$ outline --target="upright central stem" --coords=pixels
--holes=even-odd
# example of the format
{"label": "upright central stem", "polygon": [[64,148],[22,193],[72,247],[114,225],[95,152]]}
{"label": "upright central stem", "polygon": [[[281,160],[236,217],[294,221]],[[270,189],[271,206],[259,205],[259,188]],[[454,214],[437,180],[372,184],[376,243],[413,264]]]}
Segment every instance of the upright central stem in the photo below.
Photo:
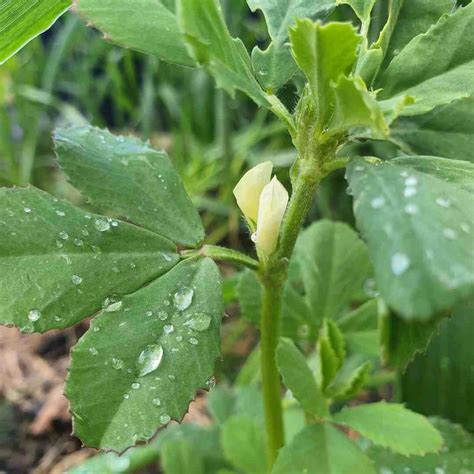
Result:
{"label": "upright central stem", "polygon": [[277,254],[264,263],[261,278],[263,286],[263,296],[261,320],[261,364],[262,386],[264,404],[268,467],[270,472],[279,450],[284,444],[284,432],[282,412],[280,376],[276,362],[276,351],[278,343],[282,305],[282,297],[284,285],[287,278],[287,267],[302,225],[310,209],[314,195],[321,177],[314,163],[302,163],[297,177],[293,185],[293,193],[286,214],[281,233],[279,249]]}

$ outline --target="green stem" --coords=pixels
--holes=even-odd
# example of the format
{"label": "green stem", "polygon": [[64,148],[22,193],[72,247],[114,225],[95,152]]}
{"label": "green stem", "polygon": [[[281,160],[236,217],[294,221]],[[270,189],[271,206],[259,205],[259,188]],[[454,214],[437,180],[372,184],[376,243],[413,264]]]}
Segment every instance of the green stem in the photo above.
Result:
{"label": "green stem", "polygon": [[282,302],[282,296],[283,284],[268,277],[262,276],[263,290],[262,312],[260,325],[261,333],[261,373],[265,420],[266,442],[268,467],[270,472],[279,450],[284,444],[284,434],[282,410],[280,377],[276,361],[276,352],[279,336],[279,326]]}
{"label": "green stem", "polygon": [[185,250],[180,252],[180,253],[182,259],[191,258],[198,256],[211,258],[218,261],[224,261],[239,265],[245,266],[253,270],[258,271],[260,267],[260,265],[258,261],[246,255],[234,250],[222,247],[211,245],[205,245],[201,248],[196,250]]}
{"label": "green stem", "polygon": [[281,316],[283,288],[287,277],[287,267],[302,225],[311,207],[314,195],[322,176],[315,161],[299,161],[299,171],[294,183],[293,192],[282,228],[279,249],[276,255],[265,262],[261,277],[263,288],[263,298],[261,320],[261,365],[263,398],[264,402],[268,465],[270,472],[279,450],[284,444],[284,432],[282,411],[280,375],[276,363],[276,351],[279,338],[279,329]]}

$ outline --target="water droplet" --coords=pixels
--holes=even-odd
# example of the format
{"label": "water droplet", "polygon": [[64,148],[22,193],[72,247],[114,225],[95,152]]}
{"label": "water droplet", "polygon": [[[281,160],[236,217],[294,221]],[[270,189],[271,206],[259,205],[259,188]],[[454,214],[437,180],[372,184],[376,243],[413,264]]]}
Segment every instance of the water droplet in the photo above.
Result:
{"label": "water droplet", "polygon": [[122,359],[113,357],[115,358],[112,358],[111,363],[112,367],[117,370],[121,370],[123,368],[124,364]]}
{"label": "water droplet", "polygon": [[262,77],[266,77],[268,75],[268,71],[266,67],[260,67],[258,71],[258,75]]}
{"label": "water droplet", "polygon": [[131,384],[131,388],[135,390],[138,390],[140,387],[140,383],[136,382],[135,382]]}
{"label": "water droplet", "polygon": [[445,228],[444,230],[443,228],[443,233],[444,237],[448,239],[453,240],[457,238],[457,234],[456,231],[450,228]]}
{"label": "water droplet", "polygon": [[158,313],[158,317],[161,321],[165,321],[168,317],[168,313],[165,311],[161,311]]}
{"label": "water droplet", "polygon": [[149,317],[153,316],[153,311],[149,310],[148,309],[145,313],[146,316]]}
{"label": "water droplet", "polygon": [[69,236],[65,231],[61,231],[60,233],[59,231],[59,235],[58,233],[60,239],[64,240],[68,240]]}
{"label": "water droplet", "polygon": [[253,233],[252,233],[250,237],[252,242],[255,243],[256,243],[257,239],[257,233],[255,232]]}
{"label": "water droplet", "polygon": [[177,377],[173,374],[169,374],[168,377],[168,378],[170,381],[174,381],[176,378]]}
{"label": "water droplet", "polygon": [[119,297],[113,296],[106,298],[103,303],[102,307],[105,312],[116,312],[120,310],[123,304]]}
{"label": "water droplet", "polygon": [[130,396],[127,392],[126,394],[124,394],[123,398],[127,400],[128,400]]}
{"label": "water droplet", "polygon": [[183,324],[193,330],[201,332],[206,330],[209,328],[211,320],[211,316],[205,313],[197,313],[190,319]]}
{"label": "water droplet", "polygon": [[175,293],[173,297],[174,303],[176,307],[179,311],[183,311],[187,309],[191,305],[193,296],[193,290],[187,287],[179,290]]}
{"label": "water droplet", "polygon": [[103,219],[96,219],[94,223],[95,228],[99,231],[102,232],[108,231],[110,228],[110,223]]}
{"label": "water droplet", "polygon": [[380,196],[380,197],[373,198],[371,201],[371,207],[374,209],[378,209],[384,206],[385,202],[386,202],[384,197]]}
{"label": "water droplet", "polygon": [[161,401],[160,398],[157,397],[152,400],[152,401],[155,406],[159,406],[161,405]]}
{"label": "water droplet", "polygon": [[64,247],[64,245],[62,241],[58,240],[56,240],[56,244],[59,249],[60,247],[60,249]]}
{"label": "water droplet", "polygon": [[99,326],[95,326],[93,329],[94,332],[99,332],[100,331],[100,327]]}
{"label": "water droplet", "polygon": [[176,339],[177,342],[181,342],[183,338],[181,335],[177,335],[175,339]]}
{"label": "water droplet", "polygon": [[33,309],[29,312],[28,317],[29,320],[34,322],[39,320],[41,316],[41,312],[37,309]]}
{"label": "water droplet", "polygon": [[206,384],[205,384],[208,389],[211,389],[215,387],[216,383],[216,378],[213,376],[206,381]]}
{"label": "water droplet", "polygon": [[93,356],[96,356],[98,353],[97,349],[93,347],[91,347],[90,346],[89,351]]}
{"label": "water droplet", "polygon": [[417,205],[413,204],[407,204],[405,207],[405,212],[410,215],[414,215],[418,213],[419,211],[419,209]]}
{"label": "water droplet", "polygon": [[73,284],[76,285],[80,285],[82,283],[83,279],[78,275],[73,275],[71,278]]}
{"label": "water droplet", "polygon": [[417,188],[415,187],[406,187],[404,190],[404,197],[411,197],[417,194]]}
{"label": "water droplet", "polygon": [[65,217],[66,213],[65,215],[65,212],[58,210],[56,210],[56,214],[61,217]]}
{"label": "water droplet", "polygon": [[418,183],[417,178],[413,176],[410,176],[406,178],[405,182],[405,186],[409,187],[412,186],[416,186]]}
{"label": "water droplet", "polygon": [[310,333],[310,329],[308,325],[306,324],[302,324],[304,325],[299,326],[297,332],[299,337],[303,338],[307,338],[308,337]]}
{"label": "water droplet", "polygon": [[143,351],[139,354],[138,360],[139,376],[144,376],[152,372],[158,368],[162,360],[163,356],[163,349],[161,345],[155,344],[150,344],[145,347]]}
{"label": "water droplet", "polygon": [[83,242],[84,243],[81,239],[76,238],[73,240],[73,244],[78,247],[83,246]]}
{"label": "water droplet", "polygon": [[197,339],[193,337],[192,337],[188,339],[189,343],[193,345],[198,345],[199,342],[198,339]]}
{"label": "water droplet", "polygon": [[396,275],[400,275],[404,273],[409,267],[410,265],[410,261],[408,257],[404,254],[402,253],[397,253],[392,256],[391,261],[391,266],[392,272]]}
{"label": "water droplet", "polygon": [[172,324],[168,324],[163,327],[163,331],[165,334],[169,334],[173,332],[174,330],[174,326]]}
{"label": "water droplet", "polygon": [[89,231],[86,229],[82,229],[81,232],[83,236],[89,236]]}
{"label": "water droplet", "polygon": [[169,415],[165,414],[161,414],[163,415],[160,415],[159,420],[161,424],[165,424],[169,423],[171,419]]}
{"label": "water droplet", "polygon": [[379,293],[376,286],[376,282],[373,278],[369,278],[364,282],[364,286],[363,287],[366,294],[368,296],[372,298],[376,297],[380,294]]}
{"label": "water droplet", "polygon": [[116,221],[112,221],[111,224],[113,227],[118,227],[119,223]]}
{"label": "water droplet", "polygon": [[437,205],[438,205],[445,208],[449,208],[450,206],[450,202],[448,199],[440,197],[437,197],[435,201]]}
{"label": "water droplet", "polygon": [[62,321],[62,318],[59,316],[55,316],[54,319],[57,323],[58,322]]}

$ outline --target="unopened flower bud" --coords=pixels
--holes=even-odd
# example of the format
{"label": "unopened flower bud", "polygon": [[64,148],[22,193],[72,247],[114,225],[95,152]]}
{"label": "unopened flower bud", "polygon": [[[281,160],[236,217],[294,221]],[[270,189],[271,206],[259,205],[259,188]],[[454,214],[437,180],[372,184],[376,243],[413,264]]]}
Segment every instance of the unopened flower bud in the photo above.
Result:
{"label": "unopened flower bud", "polygon": [[285,213],[289,198],[288,193],[283,185],[274,176],[270,183],[265,186],[260,196],[257,221],[256,242],[257,249],[265,255],[270,255],[274,253],[277,248],[280,228]]}
{"label": "unopened flower bud", "polygon": [[235,187],[233,192],[239,207],[248,221],[251,227],[255,227],[258,217],[260,196],[265,186],[270,182],[273,165],[269,160],[256,166],[249,170],[240,180]]}

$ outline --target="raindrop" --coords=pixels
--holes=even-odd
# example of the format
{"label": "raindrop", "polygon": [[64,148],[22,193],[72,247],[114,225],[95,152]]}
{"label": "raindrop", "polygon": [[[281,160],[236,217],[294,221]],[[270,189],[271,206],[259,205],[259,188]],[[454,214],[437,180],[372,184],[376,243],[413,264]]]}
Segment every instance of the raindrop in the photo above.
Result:
{"label": "raindrop", "polygon": [[82,229],[84,230],[81,230],[82,235],[85,236],[89,236],[89,231],[86,229]]}
{"label": "raindrop", "polygon": [[154,398],[152,401],[155,406],[159,406],[161,405],[161,401],[160,398],[156,397],[158,398]]}
{"label": "raindrop", "polygon": [[405,212],[410,215],[414,215],[418,213],[419,211],[419,209],[417,205],[413,204],[409,204],[405,206]]}
{"label": "raindrop", "polygon": [[193,337],[190,337],[192,338],[188,338],[190,339],[188,340],[190,344],[194,345],[198,345],[199,342],[197,341],[199,340]]}
{"label": "raindrop", "polygon": [[102,232],[108,231],[110,228],[110,223],[103,219],[96,219],[94,223],[95,228],[99,231]]}
{"label": "raindrop", "polygon": [[80,239],[77,238],[73,240],[73,244],[79,247],[83,245],[84,242]]}
{"label": "raindrop", "polygon": [[392,272],[396,275],[400,275],[404,273],[409,267],[410,266],[410,262],[409,257],[402,253],[397,253],[392,256],[391,261],[391,266]]}
{"label": "raindrop", "polygon": [[209,328],[211,320],[211,316],[205,313],[197,313],[189,320],[184,323],[184,325],[192,329],[192,330],[199,331],[199,332],[207,330]]}
{"label": "raindrop", "polygon": [[179,342],[181,342],[183,338],[181,335],[177,335],[176,337],[176,341]]}
{"label": "raindrop", "polygon": [[31,213],[31,209],[27,207],[24,207],[24,212],[27,213]]}
{"label": "raindrop", "polygon": [[80,285],[82,283],[83,279],[78,275],[73,275],[71,278],[73,284],[76,285]]}
{"label": "raindrop", "polygon": [[39,320],[41,316],[41,312],[37,309],[33,309],[29,312],[28,317],[29,320],[34,322]]}
{"label": "raindrop", "polygon": [[127,400],[128,400],[130,396],[127,392],[126,394],[124,394],[123,398]]}
{"label": "raindrop", "polygon": [[187,309],[191,305],[193,296],[193,289],[185,287],[179,290],[175,293],[173,297],[175,306],[179,311],[183,311]]}
{"label": "raindrop", "polygon": [[158,317],[161,321],[165,321],[168,317],[168,313],[165,311],[161,311],[158,313]]}
{"label": "raindrop", "polygon": [[160,415],[159,420],[161,424],[165,424],[169,423],[171,419],[169,415],[165,414],[161,414],[163,415]]}
{"label": "raindrop", "polygon": [[371,207],[374,209],[378,209],[384,206],[385,202],[385,198],[380,196],[380,197],[373,198],[371,201]]}
{"label": "raindrop", "polygon": [[117,297],[113,296],[105,299],[103,303],[102,308],[105,312],[116,312],[120,310],[123,304],[122,301]]}
{"label": "raindrop", "polygon": [[449,208],[450,206],[450,202],[448,199],[440,197],[437,197],[435,201],[437,205],[438,205],[445,208]]}
{"label": "raindrop", "polygon": [[169,334],[173,332],[174,330],[174,326],[172,324],[168,324],[163,327],[163,331],[165,334]]}
{"label": "raindrop", "polygon": [[404,197],[411,197],[417,194],[417,190],[416,187],[410,186],[412,187],[406,187],[404,190]]}
{"label": "raindrop", "polygon": [[69,237],[69,236],[65,231],[61,231],[60,233],[59,231],[59,238],[63,240],[67,240]]}
{"label": "raindrop", "polygon": [[410,176],[406,178],[405,182],[405,186],[409,187],[412,186],[416,186],[418,183],[417,178],[413,176]]}
{"label": "raindrop", "polygon": [[146,316],[149,317],[153,316],[153,311],[149,310],[148,309],[145,313]]}
{"label": "raindrop", "polygon": [[163,349],[161,345],[155,344],[151,344],[146,346],[140,354],[138,358],[138,362],[139,376],[144,376],[154,371],[158,368],[161,363],[163,356]]}
{"label": "raindrop", "polygon": [[444,230],[443,228],[443,234],[445,238],[452,240],[456,239],[457,235],[457,234],[453,229],[449,228],[445,228]]}
{"label": "raindrop", "polygon": [[56,214],[61,217],[65,217],[66,213],[65,215],[65,212],[58,210],[56,210]]}
{"label": "raindrop", "polygon": [[205,384],[208,389],[211,389],[215,387],[216,383],[216,378],[213,376],[206,381],[206,384]]}
{"label": "raindrop", "polygon": [[252,233],[250,237],[252,242],[255,243],[256,243],[257,239],[257,233],[255,232],[253,233]]}
{"label": "raindrop", "polygon": [[116,357],[112,358],[111,363],[112,367],[117,370],[121,370],[122,369],[124,365],[123,360],[119,359],[121,358],[114,358]]}
{"label": "raindrop", "polygon": [[93,347],[91,347],[90,346],[89,351],[93,356],[96,356],[98,353],[97,349]]}
{"label": "raindrop", "polygon": [[140,387],[140,383],[136,382],[135,382],[131,384],[131,388],[135,390],[138,390]]}
{"label": "raindrop", "polygon": [[64,245],[62,241],[58,240],[56,240],[56,244],[59,249],[60,247],[60,249],[64,247]]}
{"label": "raindrop", "polygon": [[111,224],[113,227],[118,227],[119,223],[116,221],[112,221]]}

